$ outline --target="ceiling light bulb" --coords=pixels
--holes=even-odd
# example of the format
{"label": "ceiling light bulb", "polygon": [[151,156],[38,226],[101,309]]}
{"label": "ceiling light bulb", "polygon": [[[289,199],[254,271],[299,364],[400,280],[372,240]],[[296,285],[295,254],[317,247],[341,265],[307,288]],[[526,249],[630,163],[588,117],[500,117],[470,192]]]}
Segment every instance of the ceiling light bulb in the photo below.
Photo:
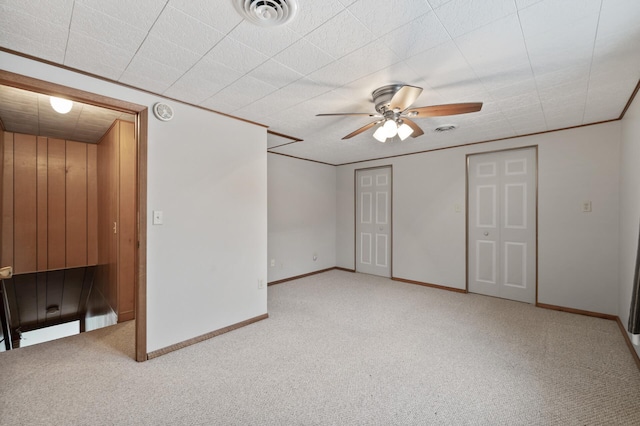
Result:
{"label": "ceiling light bulb", "polygon": [[72,109],[73,103],[71,100],[50,96],[50,103],[53,109],[57,112],[61,114],[66,114]]}
{"label": "ceiling light bulb", "polygon": [[380,142],[384,143],[385,142],[387,137],[386,135],[386,131],[384,127],[385,126],[379,126],[377,130],[373,133],[374,138]]}
{"label": "ceiling light bulb", "polygon": [[388,120],[384,123],[383,128],[385,129],[386,135],[388,138],[392,138],[396,136],[398,129],[396,122],[392,120]]}
{"label": "ceiling light bulb", "polygon": [[412,134],[414,130],[408,125],[404,123],[398,128],[397,133],[401,140],[404,140]]}

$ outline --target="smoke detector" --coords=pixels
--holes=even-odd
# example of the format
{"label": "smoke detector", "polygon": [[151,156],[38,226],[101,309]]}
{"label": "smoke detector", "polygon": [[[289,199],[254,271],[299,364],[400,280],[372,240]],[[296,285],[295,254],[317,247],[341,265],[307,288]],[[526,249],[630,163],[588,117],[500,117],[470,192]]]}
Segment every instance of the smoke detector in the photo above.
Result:
{"label": "smoke detector", "polygon": [[298,7],[297,0],[234,0],[233,4],[239,14],[250,22],[256,25],[266,27],[272,27],[284,25],[293,19],[297,13]]}

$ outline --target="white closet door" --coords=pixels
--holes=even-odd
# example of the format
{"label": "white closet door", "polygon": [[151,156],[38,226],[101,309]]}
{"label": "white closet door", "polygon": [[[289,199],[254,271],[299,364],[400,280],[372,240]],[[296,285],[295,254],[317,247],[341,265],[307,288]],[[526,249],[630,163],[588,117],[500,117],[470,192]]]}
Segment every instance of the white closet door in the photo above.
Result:
{"label": "white closet door", "polygon": [[536,148],[527,148],[469,156],[468,166],[468,245],[469,256],[468,272],[469,292],[483,294],[535,304],[536,288]]}
{"label": "white closet door", "polygon": [[356,170],[356,271],[386,277],[391,277],[391,167],[383,167],[383,168]]}

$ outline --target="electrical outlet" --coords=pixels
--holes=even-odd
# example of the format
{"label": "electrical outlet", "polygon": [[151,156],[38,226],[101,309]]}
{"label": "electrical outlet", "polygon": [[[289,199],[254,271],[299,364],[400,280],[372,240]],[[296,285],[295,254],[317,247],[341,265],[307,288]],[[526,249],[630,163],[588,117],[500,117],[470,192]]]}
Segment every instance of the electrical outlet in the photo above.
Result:
{"label": "electrical outlet", "polygon": [[454,206],[454,210],[456,213],[460,213],[462,210],[462,208],[460,204],[455,204]]}
{"label": "electrical outlet", "polygon": [[318,253],[313,253],[313,261],[316,261],[318,257],[317,254]]}
{"label": "electrical outlet", "polygon": [[582,211],[585,212],[591,212],[592,210],[592,208],[591,201],[583,201],[582,206]]}
{"label": "electrical outlet", "polygon": [[271,259],[270,264],[271,267],[275,267],[276,261],[275,263],[275,259]]}
{"label": "electrical outlet", "polygon": [[264,281],[263,279],[259,279],[258,282],[258,287],[259,289],[263,289],[264,287]]}

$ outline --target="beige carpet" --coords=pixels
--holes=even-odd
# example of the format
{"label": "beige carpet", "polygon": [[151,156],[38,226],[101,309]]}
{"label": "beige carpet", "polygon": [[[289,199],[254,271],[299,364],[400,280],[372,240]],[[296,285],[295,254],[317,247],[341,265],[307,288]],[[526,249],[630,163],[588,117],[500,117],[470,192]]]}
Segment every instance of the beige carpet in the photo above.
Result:
{"label": "beige carpet", "polygon": [[387,279],[338,271],[329,272],[269,288],[269,319],[144,363],[133,362],[133,323],[128,323],[44,344],[0,354],[0,425],[395,425],[418,424],[487,425],[640,425],[640,374],[615,322],[536,308],[530,305],[471,294],[466,295],[395,282]]}

